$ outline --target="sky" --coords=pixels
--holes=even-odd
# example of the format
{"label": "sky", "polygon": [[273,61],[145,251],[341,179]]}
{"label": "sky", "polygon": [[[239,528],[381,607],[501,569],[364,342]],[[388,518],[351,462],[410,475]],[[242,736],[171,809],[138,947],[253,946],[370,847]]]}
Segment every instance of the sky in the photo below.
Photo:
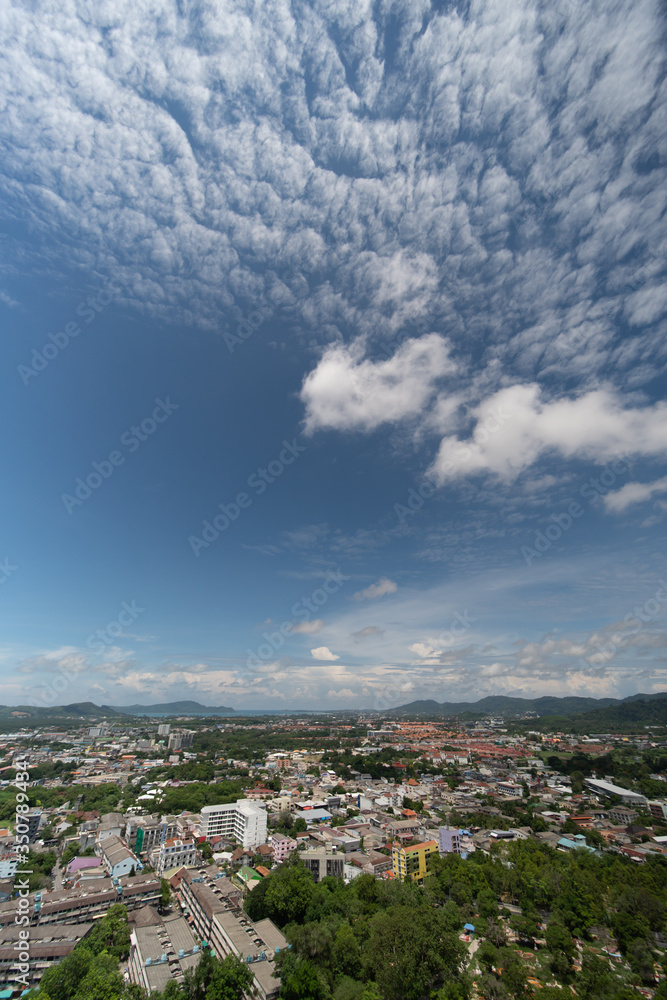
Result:
{"label": "sky", "polygon": [[48,706],[86,700],[115,706],[186,699],[239,709],[385,709],[420,699],[473,701],[488,695],[618,697],[667,689],[667,569],[664,556],[667,474],[665,218],[667,154],[666,19],[659,0],[374,0],[187,0],[13,0],[0,9],[0,324],[3,348],[0,519],[0,703]]}

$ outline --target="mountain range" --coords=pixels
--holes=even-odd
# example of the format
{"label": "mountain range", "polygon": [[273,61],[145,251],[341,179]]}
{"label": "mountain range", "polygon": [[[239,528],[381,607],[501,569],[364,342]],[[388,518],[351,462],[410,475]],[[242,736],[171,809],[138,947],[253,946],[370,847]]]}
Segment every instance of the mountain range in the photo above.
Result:
{"label": "mountain range", "polygon": [[638,702],[663,701],[667,708],[667,691],[651,694],[635,694],[623,699],[605,698],[599,699],[573,696],[559,697],[547,696],[534,699],[519,698],[508,696],[488,696],[476,702],[440,703],[433,700],[417,701],[388,710],[387,715],[414,715],[418,714],[456,717],[468,714],[519,717],[527,713],[535,713],[539,716],[555,716],[570,717],[601,710],[616,708]]}

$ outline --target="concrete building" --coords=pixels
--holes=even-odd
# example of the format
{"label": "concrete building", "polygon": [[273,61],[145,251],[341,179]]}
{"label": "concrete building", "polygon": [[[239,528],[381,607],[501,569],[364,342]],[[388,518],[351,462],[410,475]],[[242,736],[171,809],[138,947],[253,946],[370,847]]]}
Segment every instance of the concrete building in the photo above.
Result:
{"label": "concrete building", "polygon": [[169,737],[171,728],[169,724],[162,724],[158,726],[158,737]]}
{"label": "concrete building", "polygon": [[634,822],[637,818],[638,814],[636,810],[621,806],[616,806],[608,810],[607,815],[612,822],[618,825],[627,826]]}
{"label": "concrete building", "polygon": [[247,962],[254,976],[256,989],[261,1000],[270,1000],[277,997],[281,983],[274,973],[274,958],[281,950],[290,947],[282,934],[269,919],[252,923],[238,904],[238,895],[229,879],[223,878],[214,883],[215,888],[207,886],[190,872],[185,870],[180,886],[181,903],[191,925],[201,940],[209,943],[216,957],[223,958],[233,953]]}
{"label": "concrete building", "polygon": [[343,854],[333,854],[322,851],[306,851],[299,854],[300,858],[314,877],[315,882],[319,882],[324,878],[330,876],[341,878],[344,876],[345,858]]}
{"label": "concrete building", "polygon": [[442,826],[438,830],[439,844],[439,852],[442,854],[454,853],[461,854],[461,831],[457,828],[453,828]]}
{"label": "concrete building", "polygon": [[[69,955],[91,929],[93,923],[64,924],[58,927],[31,927],[27,963],[20,962],[20,954],[26,954],[16,947],[20,942],[19,934],[20,928],[12,923],[0,927],[0,988],[17,987],[16,976],[24,974],[24,969],[19,969],[20,965],[28,965],[27,980],[30,987],[36,987],[47,969]],[[2,996],[17,995],[11,990],[5,993],[3,988]]]}
{"label": "concrete building", "polygon": [[126,840],[131,845],[134,839],[134,849],[137,854],[147,854],[166,840],[178,836],[179,831],[176,817],[168,817],[164,816],[159,819],[153,816],[139,817],[131,819],[126,826]]}
{"label": "concrete building", "polygon": [[435,839],[409,847],[395,845],[392,851],[392,865],[394,876],[401,881],[415,881],[421,883],[430,873],[428,869],[428,858],[433,854],[438,853],[438,844]]}
{"label": "concrete building", "polygon": [[113,878],[118,878],[140,872],[143,868],[143,864],[133,852],[116,836],[109,836],[98,845],[99,855],[102,860],[102,864],[107,874]]}
{"label": "concrete building", "polygon": [[273,854],[274,860],[278,863],[283,863],[293,851],[297,849],[297,841],[285,835],[278,833],[273,833],[270,838],[269,843],[273,850]]}
{"label": "concrete building", "polygon": [[196,966],[201,956],[201,948],[197,943],[188,923],[184,917],[176,915],[165,919],[158,924],[146,926],[138,926],[133,929],[130,937],[131,947],[128,965],[128,973],[131,982],[140,986],[149,994],[153,991],[163,991],[169,981],[182,983],[186,971]]}
{"label": "concrete building", "polygon": [[647,804],[647,800],[643,795],[636,793],[607,781],[601,779],[585,778],[584,781],[585,786],[599,796],[606,797],[619,796],[624,804],[631,806],[645,807]]}
{"label": "concrete building", "polygon": [[200,834],[208,840],[213,836],[234,837],[245,849],[265,843],[267,836],[267,814],[265,809],[257,803],[252,803],[246,800],[237,800],[237,803],[204,806],[201,811]]}
{"label": "concrete building", "polygon": [[193,840],[185,840],[174,837],[164,841],[159,847],[154,848],[150,855],[150,863],[160,877],[166,871],[177,867],[198,865],[201,861],[201,856]]}

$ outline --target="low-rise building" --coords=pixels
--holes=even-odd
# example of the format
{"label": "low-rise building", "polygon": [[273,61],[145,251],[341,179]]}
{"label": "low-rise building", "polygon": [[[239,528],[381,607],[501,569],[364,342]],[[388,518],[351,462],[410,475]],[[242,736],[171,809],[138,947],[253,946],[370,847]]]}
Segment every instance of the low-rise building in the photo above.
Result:
{"label": "low-rise building", "polygon": [[278,863],[283,863],[298,846],[296,840],[288,836],[278,833],[273,833],[270,838],[269,843],[273,850],[273,854],[274,860]]}
{"label": "low-rise building", "polygon": [[122,842],[118,836],[108,836],[97,846],[105,871],[113,878],[119,878],[140,872],[143,868],[143,864],[131,850]]}
{"label": "low-rise building", "polygon": [[[24,953],[20,947],[19,933],[21,929],[13,923],[0,926],[0,987],[16,987],[18,975],[27,976],[28,987],[36,987],[47,969],[69,955],[91,929],[93,923],[63,924],[57,927],[31,927],[29,944]],[[27,960],[23,960],[21,956],[27,954]]]}

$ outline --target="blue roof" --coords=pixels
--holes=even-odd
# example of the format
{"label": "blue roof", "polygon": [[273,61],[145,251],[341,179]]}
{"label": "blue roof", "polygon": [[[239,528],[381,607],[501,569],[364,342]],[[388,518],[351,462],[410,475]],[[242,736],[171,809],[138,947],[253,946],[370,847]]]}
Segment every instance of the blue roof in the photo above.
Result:
{"label": "blue roof", "polygon": [[570,839],[566,837],[561,837],[558,841],[558,845],[572,849],[580,849],[582,848],[594,853],[596,849],[580,841]]}
{"label": "blue roof", "polygon": [[467,924],[464,924],[464,930],[469,931],[475,931],[475,926],[469,923],[465,923]]}

